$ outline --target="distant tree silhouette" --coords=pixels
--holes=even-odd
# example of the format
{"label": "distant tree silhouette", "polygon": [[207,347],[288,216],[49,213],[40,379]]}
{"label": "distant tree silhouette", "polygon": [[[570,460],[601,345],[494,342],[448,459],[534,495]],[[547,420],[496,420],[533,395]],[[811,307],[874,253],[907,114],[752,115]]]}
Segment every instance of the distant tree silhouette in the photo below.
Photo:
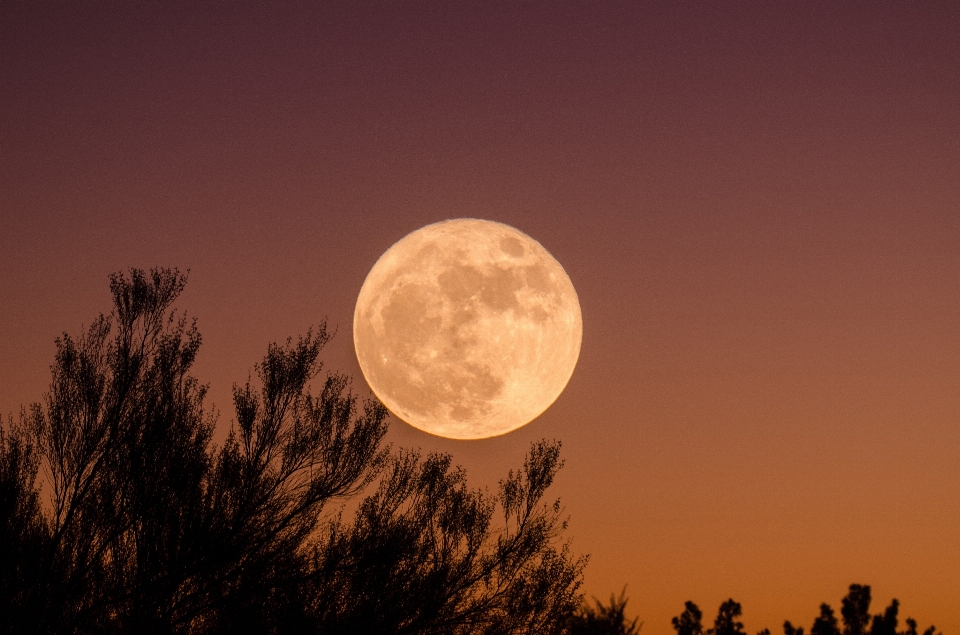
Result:
{"label": "distant tree silhouette", "polygon": [[703,635],[702,621],[702,613],[698,606],[690,600],[685,603],[685,610],[680,616],[672,618],[672,624],[678,635]]}
{"label": "distant tree silhouette", "polygon": [[883,614],[874,615],[870,629],[870,635],[897,635],[899,603],[898,599],[893,599]]}
{"label": "distant tree silhouette", "polygon": [[[906,621],[908,627],[906,631],[901,632],[902,635],[917,635],[917,621],[911,618],[907,618]],[[940,635],[936,630],[935,626],[929,626],[923,633],[923,635]]]}
{"label": "distant tree silhouette", "polygon": [[785,635],[803,635],[804,631],[803,627],[794,627],[790,621],[785,621],[783,627]]}
{"label": "distant tree silhouette", "polygon": [[[558,502],[545,506],[543,497],[561,463],[558,443],[535,443],[520,472],[511,472],[494,495],[468,489],[464,473],[445,456],[381,449],[388,412],[377,401],[358,402],[344,376],[329,374],[316,394],[307,385],[321,372],[319,353],[330,337],[324,325],[296,341],[270,346],[253,379],[233,391],[237,424],[221,448],[210,443],[216,417],[204,407],[205,387],[189,374],[202,340],[194,324],[169,310],[187,280],[174,269],[112,275],[113,314],[99,317],[80,337],[59,337],[49,394],[0,433],[0,633],[559,633],[581,599],[578,592],[584,562],[558,541],[566,525]],[[331,504],[360,494],[372,486],[352,520],[322,514]],[[50,511],[42,511],[35,476],[42,465]]]}
{"label": "distant tree silhouette", "polygon": [[604,605],[600,600],[594,599],[595,607],[585,603],[571,618],[568,628],[569,635],[636,635],[640,632],[641,624],[638,617],[629,622],[625,611],[627,600],[624,587],[619,597],[611,594],[609,605]]}
{"label": "distant tree silhouette", "polygon": [[738,617],[742,616],[742,608],[740,604],[732,599],[729,599],[719,607],[717,617],[715,618],[714,627],[707,631],[707,635],[745,635],[742,622],[736,621]]}
{"label": "distant tree silhouette", "polygon": [[823,602],[820,607],[820,614],[815,620],[810,631],[810,635],[841,635],[836,616],[831,606]]}
{"label": "distant tree silhouette", "polygon": [[844,624],[843,635],[865,635],[870,622],[870,617],[869,609],[871,601],[871,590],[869,585],[851,584],[847,595],[842,599],[841,612]]}
{"label": "distant tree silhouette", "polygon": [[[717,616],[714,622],[714,626],[706,631],[706,635],[746,635],[742,623],[736,619],[742,615],[742,605],[730,598],[720,605]],[[672,625],[678,635],[703,635],[702,621],[702,613],[697,605],[691,601],[686,601],[684,612],[679,616],[672,618]],[[757,635],[770,635],[769,629],[763,629]]]}
{"label": "distant tree silhouette", "polygon": [[[898,631],[899,600],[893,599],[883,613],[870,616],[871,590],[870,585],[850,584],[847,595],[841,601],[841,614],[844,622],[843,635],[917,635],[917,622],[910,617],[906,621],[908,628],[904,631]],[[821,605],[820,615],[815,621],[811,630],[811,635],[841,635],[837,620],[832,608],[826,603]],[[784,629],[786,635],[802,632],[802,629],[794,629],[790,622],[785,622]],[[938,635],[935,627],[931,625],[922,635]]]}
{"label": "distant tree silhouette", "polygon": [[[815,619],[809,635],[847,635],[854,632],[863,635],[918,635],[917,622],[911,618],[906,619],[907,627],[906,631],[898,631],[899,600],[893,599],[883,613],[871,616],[869,612],[871,593],[871,588],[867,585],[852,584],[842,602],[843,632],[841,632],[837,618],[831,606],[825,603],[820,604],[820,615]],[[720,606],[713,628],[707,630],[707,635],[743,635],[743,624],[735,619],[742,615],[742,606],[730,598]],[[672,624],[678,635],[702,635],[703,630],[701,624],[702,613],[695,603],[687,601],[682,616],[672,618]],[[785,621],[783,625],[784,635],[804,635],[804,628],[795,626],[789,621]],[[942,635],[932,626],[924,631],[922,635]],[[763,629],[757,635],[770,635],[769,629]]]}

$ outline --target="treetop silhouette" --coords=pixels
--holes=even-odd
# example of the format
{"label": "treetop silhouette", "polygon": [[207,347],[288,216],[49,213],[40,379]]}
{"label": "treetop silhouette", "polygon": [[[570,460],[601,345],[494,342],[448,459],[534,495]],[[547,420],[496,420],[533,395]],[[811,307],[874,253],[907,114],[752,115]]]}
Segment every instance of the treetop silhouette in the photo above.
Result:
{"label": "treetop silhouette", "polygon": [[[156,633],[559,633],[578,604],[584,558],[574,557],[561,538],[566,522],[558,501],[546,505],[542,499],[561,465],[558,442],[535,443],[520,470],[510,473],[494,494],[468,489],[464,472],[446,455],[428,455],[382,447],[388,412],[375,400],[358,400],[345,376],[329,373],[315,393],[309,386],[322,370],[319,354],[330,337],[324,323],[295,341],[270,345],[253,378],[234,389],[236,423],[221,448],[210,442],[217,419],[204,403],[207,388],[189,373],[202,341],[195,324],[170,309],[187,281],[175,268],[111,275],[112,314],[98,317],[79,337],[59,337],[49,392],[0,432],[0,538],[4,555],[0,569],[2,632],[68,633],[119,632]],[[363,496],[352,520],[330,506],[354,496]],[[37,473],[42,467],[47,506],[41,506]]]}
{"label": "treetop silhouette", "polygon": [[685,610],[681,615],[672,619],[672,624],[678,635],[703,635],[702,621],[702,613],[698,606],[690,600],[685,603]]}
{"label": "treetop silhouette", "polygon": [[[820,612],[811,626],[810,635],[917,635],[917,622],[911,618],[906,619],[906,631],[898,631],[898,621],[899,601],[894,598],[884,612],[874,615],[870,615],[871,587],[867,585],[852,584],[841,602],[842,630],[832,607],[827,603],[820,604]],[[707,630],[707,635],[739,635],[744,633],[743,624],[735,619],[742,615],[742,606],[730,598],[720,605],[713,628]],[[686,601],[683,613],[671,620],[677,635],[703,635],[702,612],[694,602]],[[804,628],[795,626],[789,621],[785,621],[783,627],[784,635],[804,635]],[[932,625],[922,635],[940,635]],[[769,635],[769,629],[764,629],[757,635]]]}
{"label": "treetop silhouette", "polygon": [[642,624],[636,616],[632,621],[626,617],[626,605],[628,600],[626,596],[626,589],[624,588],[619,596],[611,594],[609,605],[605,605],[600,601],[594,598],[594,605],[584,604],[579,611],[571,616],[568,631],[570,635],[638,635]]}

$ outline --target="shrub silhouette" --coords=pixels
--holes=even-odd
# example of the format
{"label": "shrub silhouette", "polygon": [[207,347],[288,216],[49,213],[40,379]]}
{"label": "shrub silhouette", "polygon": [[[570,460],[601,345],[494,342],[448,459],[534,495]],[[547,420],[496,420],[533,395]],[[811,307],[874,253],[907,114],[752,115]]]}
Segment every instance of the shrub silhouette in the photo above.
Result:
{"label": "shrub silhouette", "polygon": [[[906,619],[906,631],[898,631],[899,600],[893,599],[883,613],[870,616],[871,589],[869,585],[850,584],[847,595],[841,601],[843,626],[842,630],[832,607],[827,603],[820,604],[820,613],[815,619],[810,630],[810,635],[918,635],[917,622],[911,618]],[[714,627],[706,631],[708,635],[739,635],[744,633],[743,624],[735,619],[742,615],[742,605],[730,599],[720,605]],[[686,601],[684,613],[672,619],[672,624],[678,635],[703,635],[702,613],[697,605],[691,601]],[[789,621],[785,621],[783,627],[784,635],[804,635],[804,628],[795,626]],[[940,635],[932,625],[922,635]],[[769,629],[764,629],[757,635],[770,635]]]}
{"label": "shrub silhouette", "polygon": [[870,623],[869,609],[871,601],[871,590],[869,586],[851,584],[847,595],[842,599],[841,610],[844,626],[842,635],[865,635]]}
{"label": "shrub silhouette", "polygon": [[[844,626],[842,635],[917,635],[917,622],[910,617],[906,621],[908,627],[906,631],[898,631],[899,601],[894,598],[889,606],[882,613],[871,616],[870,612],[871,594],[871,589],[870,585],[850,584],[848,593],[841,601],[841,612]],[[839,633],[833,611],[827,604],[822,604],[821,609],[821,617],[827,615],[832,618],[832,632]],[[931,626],[924,631],[922,635],[938,635],[935,626]]]}
{"label": "shrub silhouette", "polygon": [[742,609],[741,604],[730,599],[720,605],[718,610],[718,614],[715,620],[714,627],[707,631],[708,635],[745,635],[742,622],[737,621],[736,618],[742,616]]}
{"label": "shrub silhouette", "polygon": [[[320,351],[330,338],[324,324],[298,340],[270,346],[253,379],[234,389],[236,425],[221,448],[210,443],[216,416],[204,406],[206,387],[189,374],[202,340],[194,324],[170,310],[187,281],[176,269],[112,275],[113,313],[98,318],[80,337],[59,337],[50,388],[44,399],[7,424],[0,437],[0,631],[11,633],[557,633],[576,606],[584,560],[573,556],[560,538],[566,525],[559,502],[544,504],[543,497],[561,463],[558,443],[535,443],[520,470],[509,474],[495,494],[468,489],[463,471],[448,457],[382,448],[388,412],[375,400],[358,401],[344,376],[329,373],[315,394],[308,385],[321,372]],[[332,504],[365,494],[352,521],[327,511]],[[37,473],[45,473],[46,504],[41,505]]]}
{"label": "shrub silhouette", "polygon": [[820,607],[820,615],[815,619],[810,631],[811,635],[840,635],[837,619],[832,608],[828,604],[824,603]]}
{"label": "shrub silhouette", "polygon": [[681,615],[672,619],[672,624],[678,635],[703,635],[702,621],[702,613],[698,606],[690,600],[685,603],[685,610]]}
{"label": "shrub silhouette", "polygon": [[585,603],[578,612],[571,616],[568,628],[570,635],[637,635],[642,625],[637,617],[629,622],[625,611],[628,600],[625,594],[626,590],[624,587],[619,597],[611,594],[609,605],[604,605],[600,600],[594,599],[594,606]]}

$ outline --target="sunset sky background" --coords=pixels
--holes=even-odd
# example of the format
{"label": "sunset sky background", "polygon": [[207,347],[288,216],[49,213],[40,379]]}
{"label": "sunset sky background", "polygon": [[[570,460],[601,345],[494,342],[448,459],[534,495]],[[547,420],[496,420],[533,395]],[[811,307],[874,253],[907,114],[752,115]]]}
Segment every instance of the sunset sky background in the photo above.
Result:
{"label": "sunset sky background", "polygon": [[688,598],[700,604],[708,623],[729,596],[743,603],[747,631],[780,630],[785,618],[808,629],[823,600],[836,607],[850,582],[873,585],[876,613],[897,596],[903,612],[952,635],[960,631],[960,4],[888,2],[354,3],[4,2],[0,8],[0,414],[15,413],[46,391],[56,335],[77,332],[110,306],[107,275],[131,267],[176,266],[191,273],[178,307],[197,317],[204,343],[196,369],[220,415],[221,440],[232,420],[231,385],[244,381],[270,342],[301,334],[326,316],[339,333],[324,353],[329,368],[354,375],[356,392],[368,392],[352,351],[351,326],[355,299],[368,270],[392,243],[425,224],[457,216],[506,222],[536,238],[564,265],[579,293],[585,330],[580,362],[567,390],[544,415],[516,433],[485,441],[457,442],[426,435],[395,420],[388,438],[397,445],[452,453],[476,486],[494,486],[538,438],[560,438],[566,462],[554,489],[569,513],[573,551],[591,554],[584,590],[604,599],[627,584],[630,614],[641,614],[644,635],[667,635]]}

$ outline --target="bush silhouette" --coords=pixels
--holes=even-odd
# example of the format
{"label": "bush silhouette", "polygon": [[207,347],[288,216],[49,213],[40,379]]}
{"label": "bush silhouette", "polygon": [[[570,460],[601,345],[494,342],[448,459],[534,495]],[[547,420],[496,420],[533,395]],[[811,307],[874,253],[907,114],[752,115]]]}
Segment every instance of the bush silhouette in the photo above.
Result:
{"label": "bush silhouette", "polygon": [[637,635],[640,631],[641,625],[638,618],[629,621],[625,612],[627,600],[624,587],[619,597],[611,595],[609,606],[604,604],[600,601],[594,598],[594,606],[585,603],[578,612],[571,616],[570,622],[568,627],[570,635]]}
{"label": "bush silhouette", "polygon": [[[358,401],[344,376],[329,373],[315,393],[308,386],[321,372],[320,351],[330,338],[324,324],[298,340],[269,346],[253,380],[234,389],[236,425],[220,448],[210,442],[217,418],[204,404],[206,387],[189,373],[202,341],[194,324],[170,309],[187,281],[176,269],[112,275],[113,312],[99,318],[79,337],[59,337],[49,393],[3,429],[0,445],[0,631],[10,633],[559,633],[580,600],[578,592],[585,559],[574,557],[560,539],[566,524],[558,501],[545,505],[543,498],[561,464],[558,443],[535,443],[520,470],[509,474],[494,494],[468,489],[463,471],[448,457],[382,448],[388,413],[376,400]],[[328,511],[333,504],[362,496],[353,519]],[[41,505],[39,469],[45,476]]]}
{"label": "bush silhouette", "polygon": [[[911,618],[906,619],[907,630],[898,631],[899,600],[893,599],[884,612],[874,615],[870,615],[871,587],[867,585],[851,584],[847,595],[841,600],[843,626],[842,630],[832,607],[827,603],[820,604],[820,614],[814,619],[809,635],[918,635],[917,622]],[[744,633],[743,624],[735,619],[742,615],[742,605],[730,599],[720,605],[713,628],[707,630],[707,635],[740,635]],[[702,613],[697,605],[691,601],[686,601],[684,613],[672,619],[672,624],[678,635],[703,635]],[[804,635],[804,628],[795,626],[789,621],[785,621],[783,627],[784,635]],[[932,625],[922,635],[940,635]],[[757,635],[770,635],[769,629],[764,629]]]}

